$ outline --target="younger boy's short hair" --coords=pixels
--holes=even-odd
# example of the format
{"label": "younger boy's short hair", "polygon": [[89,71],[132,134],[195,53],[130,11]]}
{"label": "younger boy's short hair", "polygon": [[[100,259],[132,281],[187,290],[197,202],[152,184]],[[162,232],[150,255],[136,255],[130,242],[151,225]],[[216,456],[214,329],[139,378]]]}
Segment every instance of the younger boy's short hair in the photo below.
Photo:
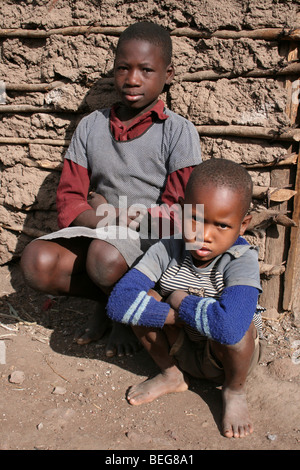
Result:
{"label": "younger boy's short hair", "polygon": [[251,177],[246,169],[241,165],[226,159],[222,159],[212,158],[201,163],[194,169],[190,177],[186,188],[186,192],[196,189],[198,187],[208,186],[213,185],[217,187],[225,187],[239,193],[241,200],[243,200],[243,208],[245,215],[249,209],[252,200],[253,184]]}
{"label": "younger boy's short hair", "polygon": [[151,22],[137,22],[139,23],[132,24],[121,33],[118,43],[116,53],[118,53],[118,49],[122,43],[128,40],[132,40],[133,39],[146,41],[156,46],[160,47],[165,61],[167,66],[171,63],[172,59],[172,41],[169,33],[166,29],[159,25]]}

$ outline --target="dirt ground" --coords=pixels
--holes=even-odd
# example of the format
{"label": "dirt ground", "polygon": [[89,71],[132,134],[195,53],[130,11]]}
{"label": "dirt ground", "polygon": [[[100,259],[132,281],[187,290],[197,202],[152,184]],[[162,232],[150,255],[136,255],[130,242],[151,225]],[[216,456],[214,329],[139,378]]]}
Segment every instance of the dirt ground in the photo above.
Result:
{"label": "dirt ground", "polygon": [[144,406],[135,407],[128,404],[125,395],[128,387],[156,373],[156,368],[143,350],[133,357],[107,359],[104,354],[105,339],[87,346],[78,346],[73,340],[74,332],[85,320],[94,305],[90,302],[72,298],[53,298],[49,309],[48,297],[32,291],[23,284],[17,262],[0,267],[1,296],[0,301],[0,381],[1,393],[0,416],[0,450],[94,450],[111,451],[158,450],[174,452],[178,451],[215,450],[300,450],[300,330],[295,327],[289,315],[283,313],[278,320],[265,320],[265,332],[268,344],[265,357],[248,381],[248,400],[255,427],[254,434],[243,439],[228,439],[220,435],[221,391],[211,383],[193,380],[187,392],[166,396]]}

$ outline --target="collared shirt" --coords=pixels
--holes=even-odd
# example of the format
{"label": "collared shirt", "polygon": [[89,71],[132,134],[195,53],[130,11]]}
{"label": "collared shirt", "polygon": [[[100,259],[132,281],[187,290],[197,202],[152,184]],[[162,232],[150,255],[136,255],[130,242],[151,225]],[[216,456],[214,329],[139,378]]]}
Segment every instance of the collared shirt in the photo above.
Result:
{"label": "collared shirt", "polygon": [[117,117],[118,104],[114,105],[111,109],[110,116],[110,121],[111,131],[115,139],[119,141],[126,141],[137,137],[144,133],[147,129],[153,122],[153,120],[157,118],[162,121],[169,117],[164,113],[164,104],[162,100],[159,100],[150,110],[137,117],[127,126]]}
{"label": "collared shirt", "polygon": [[[90,176],[88,170],[69,159],[65,159],[60,181],[57,192],[57,200],[58,222],[60,228],[68,227],[75,219],[79,214],[91,208],[87,201],[87,198],[90,186]],[[152,123],[158,120],[166,120],[168,117],[164,112],[164,104],[160,99],[152,109],[134,119],[129,126],[125,126],[117,116],[117,110],[119,105],[115,105],[111,108],[110,117],[110,127],[113,137],[119,141],[126,141],[138,137],[144,133]],[[168,176],[164,190],[161,199],[163,204],[170,206],[177,203],[179,198],[184,196],[185,186],[194,167],[187,167],[173,172]],[[167,212],[160,214],[160,216],[171,217]]]}

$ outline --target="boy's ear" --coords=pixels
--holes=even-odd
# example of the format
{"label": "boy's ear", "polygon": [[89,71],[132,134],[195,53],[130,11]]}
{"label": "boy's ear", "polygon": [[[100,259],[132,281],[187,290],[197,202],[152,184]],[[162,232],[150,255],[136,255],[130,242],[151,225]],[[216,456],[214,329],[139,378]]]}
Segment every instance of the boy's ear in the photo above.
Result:
{"label": "boy's ear", "polygon": [[252,219],[252,214],[251,216],[250,214],[245,216],[241,224],[240,233],[241,236],[244,235],[244,234],[248,227]]}
{"label": "boy's ear", "polygon": [[170,85],[175,75],[175,71],[174,66],[171,62],[167,68],[166,73],[166,79],[165,83],[166,85]]}

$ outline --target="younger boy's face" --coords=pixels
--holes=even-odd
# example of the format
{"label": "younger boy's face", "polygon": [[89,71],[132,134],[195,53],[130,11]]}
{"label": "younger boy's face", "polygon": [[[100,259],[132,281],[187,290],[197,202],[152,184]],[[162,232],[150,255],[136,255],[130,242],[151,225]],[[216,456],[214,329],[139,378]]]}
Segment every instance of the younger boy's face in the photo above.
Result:
{"label": "younger boy's face", "polygon": [[[203,243],[196,247],[190,250],[196,266],[201,267],[206,267],[214,258],[223,253],[233,245],[239,235],[243,235],[251,220],[251,216],[243,216],[243,207],[239,193],[228,188],[224,187],[204,186],[196,189],[188,194],[184,202],[185,205],[190,205],[192,211],[188,213],[191,217],[191,226],[195,234],[198,230],[202,230],[203,238]],[[196,210],[196,204],[203,205],[204,209],[204,219],[200,221],[199,214]],[[184,227],[184,238],[187,243],[193,243],[195,238],[187,233]],[[184,207],[184,215],[186,215],[186,210]]]}
{"label": "younger boy's face", "polygon": [[115,79],[115,86],[122,102],[131,113],[133,115],[137,115],[150,109],[157,101],[159,96],[163,89],[165,84],[170,84],[174,75],[173,65],[166,65],[161,49],[147,41],[131,39],[133,40],[128,40],[121,44],[115,59],[114,75]]}

